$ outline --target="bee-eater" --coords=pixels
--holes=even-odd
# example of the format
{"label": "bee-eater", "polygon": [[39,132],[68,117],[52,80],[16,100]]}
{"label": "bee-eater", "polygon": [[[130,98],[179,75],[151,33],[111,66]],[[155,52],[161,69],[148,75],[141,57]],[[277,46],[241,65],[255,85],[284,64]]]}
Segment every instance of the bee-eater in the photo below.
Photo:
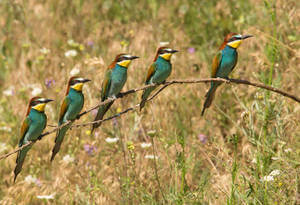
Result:
{"label": "bee-eater", "polygon": [[[58,126],[60,126],[68,121],[73,121],[75,120],[82,109],[84,104],[84,96],[82,92],[83,84],[90,81],[89,79],[85,79],[80,77],[75,76],[70,78],[68,83],[66,95],[61,106],[60,111],[59,117]],[[58,130],[56,134],[55,145],[52,151],[51,162],[60,149],[62,143],[65,135],[67,131],[70,127],[72,123],[72,122]]]}
{"label": "bee-eater", "polygon": [[[104,80],[102,84],[101,97],[101,102],[102,102],[109,98],[116,98],[117,96],[120,92],[126,82],[127,78],[127,69],[129,66],[132,60],[139,58],[138,56],[134,56],[127,54],[118,54],[108,68],[105,74]],[[94,121],[101,120],[102,120],[105,114],[106,113],[113,103],[113,101],[109,103],[101,106],[100,106]],[[92,132],[101,125],[101,121],[100,123],[97,123],[93,124],[91,133]]]}
{"label": "bee-eater", "polygon": [[[145,83],[146,85],[151,84],[157,84],[162,83],[168,78],[171,73],[172,69],[171,58],[174,53],[178,52],[179,51],[166,47],[160,47],[157,51],[154,61],[148,70]],[[144,107],[147,99],[150,94],[156,87],[152,87],[145,89],[143,92],[141,101],[140,106],[140,111]]]}
{"label": "bee-eater", "polygon": [[[42,132],[45,128],[47,123],[47,117],[45,113],[44,114],[45,107],[47,103],[52,101],[54,100],[39,97],[35,97],[30,100],[25,120],[23,122],[21,129],[21,138],[18,146],[20,147],[27,143],[31,141],[35,141],[42,138],[41,137]],[[27,152],[31,149],[32,145],[32,144],[28,146],[19,151],[17,157],[16,162],[16,166],[14,172],[14,182],[21,171]]]}
{"label": "bee-eater", "polygon": [[[238,56],[237,49],[240,45],[242,41],[250,37],[252,37],[252,35],[243,35],[235,33],[229,33],[224,39],[224,41],[222,45],[221,45],[217,54],[214,58],[212,64],[211,77],[214,78],[228,78],[229,75],[237,64]],[[220,82],[211,82],[211,86],[209,90],[205,95],[206,99],[201,113],[202,117],[204,113],[206,108],[209,108],[214,98],[217,87],[223,83]]]}

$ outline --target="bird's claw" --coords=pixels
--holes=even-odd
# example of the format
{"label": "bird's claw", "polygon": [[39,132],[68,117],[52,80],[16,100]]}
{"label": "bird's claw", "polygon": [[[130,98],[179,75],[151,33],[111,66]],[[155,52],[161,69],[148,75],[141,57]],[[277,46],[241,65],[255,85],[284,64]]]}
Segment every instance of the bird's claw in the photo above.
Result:
{"label": "bird's claw", "polygon": [[124,94],[121,92],[115,97],[120,98],[122,98]]}

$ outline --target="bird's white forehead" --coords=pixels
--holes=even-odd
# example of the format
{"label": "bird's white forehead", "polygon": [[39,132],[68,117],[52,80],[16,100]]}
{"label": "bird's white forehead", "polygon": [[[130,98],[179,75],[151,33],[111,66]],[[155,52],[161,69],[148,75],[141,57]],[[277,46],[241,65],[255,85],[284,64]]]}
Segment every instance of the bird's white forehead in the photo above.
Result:
{"label": "bird's white forehead", "polygon": [[173,51],[172,50],[171,48],[165,48],[167,49],[163,49],[169,52]]}
{"label": "bird's white forehead", "polygon": [[241,38],[243,36],[240,34],[236,34],[238,35],[234,35],[234,37]]}
{"label": "bird's white forehead", "polygon": [[39,98],[38,101],[42,102],[46,101],[46,98]]}
{"label": "bird's white forehead", "polygon": [[123,57],[129,58],[132,56],[128,54],[126,54],[122,56],[125,56]]}
{"label": "bird's white forehead", "polygon": [[81,78],[76,78],[76,80],[81,81],[85,80],[84,79],[84,78],[79,77]]}

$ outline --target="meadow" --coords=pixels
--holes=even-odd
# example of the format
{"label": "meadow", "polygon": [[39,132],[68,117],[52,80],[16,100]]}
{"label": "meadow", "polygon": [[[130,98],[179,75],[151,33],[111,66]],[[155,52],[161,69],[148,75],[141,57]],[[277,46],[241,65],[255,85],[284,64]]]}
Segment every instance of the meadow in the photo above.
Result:
{"label": "meadow", "polygon": [[[200,116],[205,94],[210,84],[210,83],[173,85],[165,89],[140,112],[136,110],[106,122],[92,135],[89,127],[74,128],[67,133],[61,149],[54,161],[50,163],[51,150],[54,144],[55,134],[46,136],[35,144],[28,154],[22,170],[15,184],[13,178],[16,154],[0,161],[0,204],[226,204],[230,205],[237,204],[299,204],[300,150],[300,104],[273,92],[244,85],[224,84],[219,88],[215,100],[204,116]],[[29,99],[36,95],[56,99],[46,107],[48,125],[45,131],[51,130],[57,123],[59,110],[70,75],[78,75],[93,80],[84,86],[85,103],[83,111],[99,103],[101,86],[105,70],[118,53],[128,53],[139,56],[128,68],[128,78],[123,91],[142,86],[148,69],[159,46],[167,45],[180,51],[172,57],[173,70],[169,79],[190,79],[210,77],[211,62],[226,34],[232,32],[255,35],[240,46],[238,63],[230,77],[262,83],[284,90],[300,97],[299,54],[300,3],[296,0],[246,0],[242,1],[224,0],[115,0],[86,0],[44,1],[0,0],[0,155],[16,150],[20,135],[20,127],[26,113]],[[111,116],[139,103],[142,92],[137,92],[116,101],[105,116]],[[88,122],[94,119],[95,112],[91,112],[76,123]]]}

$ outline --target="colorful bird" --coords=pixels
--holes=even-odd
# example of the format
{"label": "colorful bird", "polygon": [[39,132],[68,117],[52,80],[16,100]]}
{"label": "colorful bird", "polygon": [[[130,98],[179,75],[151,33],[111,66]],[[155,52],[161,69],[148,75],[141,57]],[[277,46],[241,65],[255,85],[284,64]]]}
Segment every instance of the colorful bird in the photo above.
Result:
{"label": "colorful bird", "polygon": [[[105,74],[105,76],[104,80],[102,84],[101,97],[101,102],[102,102],[109,98],[116,98],[118,94],[119,94],[125,83],[127,79],[127,69],[129,66],[132,60],[139,58],[140,57],[130,55],[128,54],[120,54],[115,57],[115,59],[108,68]],[[94,121],[102,120],[105,114],[111,106],[113,103],[113,101],[109,103],[101,106],[100,106]],[[101,125],[101,122],[93,124],[91,132],[93,133],[93,131]]]}
{"label": "colorful bird", "polygon": [[[33,141],[40,140],[42,132],[45,128],[47,123],[47,117],[44,112],[46,104],[49,102],[54,101],[52,100],[39,97],[35,97],[30,100],[25,120],[23,122],[21,129],[21,138],[18,146],[21,147],[29,142]],[[31,149],[32,145],[31,143],[31,145],[24,147],[22,150],[18,151],[18,153],[16,161],[16,166],[14,170],[14,182],[21,171],[27,152]]]}
{"label": "colorful bird", "polygon": [[[243,35],[235,33],[229,33],[224,39],[224,43],[220,46],[219,51],[213,60],[212,65],[211,77],[214,78],[228,78],[228,76],[234,68],[236,65],[238,58],[238,54],[236,49],[240,46],[241,42],[246,39],[252,37],[252,35]],[[217,87],[223,83],[220,82],[211,82],[211,86],[208,92],[205,94],[206,99],[201,113],[202,117],[204,113],[206,108],[209,108],[214,98]]]}
{"label": "colorful bird", "polygon": [[[83,84],[90,81],[89,79],[79,78],[81,77],[74,76],[69,79],[66,95],[62,104],[60,110],[58,125],[59,126],[69,121],[73,121],[75,120],[82,109],[84,104],[84,96],[82,93]],[[62,143],[65,135],[67,131],[70,127],[72,123],[72,122],[58,130],[56,134],[55,145],[52,151],[51,162],[60,149]]]}
{"label": "colorful bird", "polygon": [[[148,70],[148,71],[145,84],[147,85],[150,84],[157,84],[162,83],[168,78],[171,73],[172,69],[172,65],[170,61],[171,59],[172,54],[173,54],[179,51],[166,47],[160,47],[157,51],[154,61]],[[140,105],[140,111],[144,107],[147,100],[150,94],[156,87],[152,87],[145,89],[142,95],[142,97]]]}

